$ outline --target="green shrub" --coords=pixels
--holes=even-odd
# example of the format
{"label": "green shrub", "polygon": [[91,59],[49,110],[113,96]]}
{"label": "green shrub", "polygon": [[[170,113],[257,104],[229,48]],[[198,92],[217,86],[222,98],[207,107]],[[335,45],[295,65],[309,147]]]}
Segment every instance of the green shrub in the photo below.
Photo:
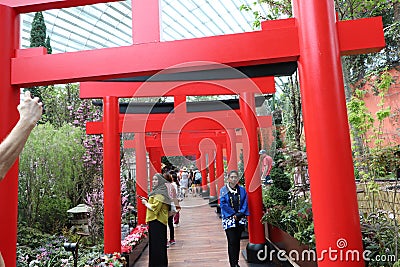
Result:
{"label": "green shrub", "polygon": [[68,214],[66,211],[70,208],[71,204],[70,200],[66,198],[57,198],[53,197],[45,196],[43,202],[38,211],[40,215],[37,220],[39,228],[43,231],[47,233],[55,233],[60,232],[60,230],[68,224]]}

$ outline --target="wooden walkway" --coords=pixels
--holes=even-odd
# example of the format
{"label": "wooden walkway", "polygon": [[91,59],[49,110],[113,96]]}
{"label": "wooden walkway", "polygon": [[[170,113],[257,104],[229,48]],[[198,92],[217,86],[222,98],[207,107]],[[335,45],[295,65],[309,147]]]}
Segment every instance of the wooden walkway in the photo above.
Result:
{"label": "wooden walkway", "polygon": [[[208,204],[208,199],[206,200],[200,197],[192,197],[190,196],[181,202],[182,208],[180,218],[180,226],[175,228],[175,236],[176,244],[171,246],[168,250],[169,267],[185,267],[189,266],[202,267],[229,266],[226,236],[221,224],[221,220],[215,211],[215,208],[211,208]],[[148,267],[148,248],[146,248],[134,266],[137,267]],[[248,266],[242,255],[240,255],[239,265],[242,267]],[[245,239],[241,241],[241,249],[244,251],[249,240]]]}

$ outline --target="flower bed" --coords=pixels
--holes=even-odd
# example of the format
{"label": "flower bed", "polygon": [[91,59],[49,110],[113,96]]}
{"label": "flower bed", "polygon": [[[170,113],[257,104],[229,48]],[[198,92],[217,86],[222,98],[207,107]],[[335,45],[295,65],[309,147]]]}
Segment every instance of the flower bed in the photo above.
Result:
{"label": "flower bed", "polygon": [[266,225],[268,226],[269,239],[280,249],[286,252],[289,257],[300,266],[305,267],[317,267],[316,258],[316,254],[312,252],[309,246],[302,244],[296,239],[281,229],[270,224]]}
{"label": "flower bed", "polygon": [[132,267],[141,254],[144,250],[148,244],[148,226],[146,225],[138,225],[121,243],[121,250],[126,260],[126,266],[128,267]]}
{"label": "flower bed", "polygon": [[141,254],[148,244],[148,225],[139,225],[134,229],[133,229],[129,235],[121,242],[121,253],[116,253],[108,255],[104,255],[95,260],[84,267],[101,267],[105,266],[124,267],[132,267]]}
{"label": "flower bed", "polygon": [[119,267],[123,267],[127,266],[126,258],[119,253],[113,253],[115,254],[105,255],[104,255],[90,263],[90,264],[85,265],[85,267],[103,267],[108,266]]}

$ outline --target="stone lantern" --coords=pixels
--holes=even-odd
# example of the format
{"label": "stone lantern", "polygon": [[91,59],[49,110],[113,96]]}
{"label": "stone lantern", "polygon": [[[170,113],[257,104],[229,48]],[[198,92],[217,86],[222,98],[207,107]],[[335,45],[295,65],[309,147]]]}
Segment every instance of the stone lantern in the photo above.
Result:
{"label": "stone lantern", "polygon": [[70,221],[72,225],[71,230],[73,232],[78,232],[89,233],[88,222],[89,213],[91,209],[90,207],[85,204],[78,204],[76,207],[72,208],[67,211],[70,215]]}

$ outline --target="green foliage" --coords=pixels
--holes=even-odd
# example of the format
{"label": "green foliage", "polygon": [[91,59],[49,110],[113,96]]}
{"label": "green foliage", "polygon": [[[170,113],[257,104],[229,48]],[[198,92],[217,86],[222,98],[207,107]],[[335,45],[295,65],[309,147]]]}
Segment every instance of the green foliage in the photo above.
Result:
{"label": "green foliage", "polygon": [[[393,266],[393,259],[386,257],[389,255],[399,255],[400,251],[400,247],[398,244],[400,236],[398,226],[396,221],[392,219],[390,214],[381,210],[379,210],[366,216],[361,216],[361,225],[363,240],[364,245],[365,249],[371,251],[371,253],[368,257],[371,259],[376,259],[378,255],[378,259],[382,261],[370,261],[368,266],[374,267],[387,266]],[[381,260],[383,259],[391,259],[389,260]]]}
{"label": "green foliage", "polygon": [[[364,101],[357,96],[353,96],[350,101],[347,102],[348,120],[352,127],[351,131],[353,135],[358,135],[365,138],[367,133],[373,126],[374,120],[367,107],[366,106]],[[362,91],[356,90],[355,94],[360,95]]]}
{"label": "green foliage", "polygon": [[[19,211],[20,221],[24,221],[32,225],[36,225],[45,232],[52,232],[58,230],[53,228],[55,225],[43,224],[47,217],[44,216],[52,216],[52,220],[56,218],[57,214],[65,214],[69,203],[76,205],[77,201],[76,191],[80,182],[83,177],[83,166],[81,158],[84,152],[81,142],[82,135],[84,134],[82,130],[69,125],[65,125],[57,130],[49,123],[36,126],[30,136],[20,157],[19,190]],[[58,217],[60,222],[53,222],[60,225],[65,223],[65,216]],[[58,201],[58,198],[67,200],[64,201]],[[52,211],[55,215],[49,215]]]}
{"label": "green foliage", "polygon": [[[303,126],[302,115],[301,99],[298,80],[297,76],[298,74],[296,71],[291,77],[283,79],[281,78],[277,78],[277,83],[278,88],[281,92],[279,95],[275,94],[271,100],[269,104],[273,111],[273,115],[280,114],[281,121],[279,124],[283,124],[285,128],[285,142],[286,146],[300,150],[303,148],[302,141]],[[276,122],[275,120],[275,125],[278,125]]]}
{"label": "green foliage", "polygon": [[388,67],[391,68],[399,65],[399,34],[400,30],[398,18],[397,19],[394,15],[395,4],[400,2],[397,0],[335,0],[336,5],[336,9],[339,15],[339,20],[344,20],[355,19],[378,16],[382,16],[384,27],[384,31],[386,44],[386,48],[378,53],[349,56],[343,57],[346,62],[344,70],[349,76],[349,82],[354,83],[364,78],[367,73],[376,70],[382,70]]}
{"label": "green foliage", "polygon": [[262,219],[262,221],[270,224],[277,227],[286,232],[298,240],[300,243],[308,245],[311,249],[315,248],[315,239],[313,219],[311,204],[309,201],[304,201],[303,199],[299,199],[293,202],[291,206],[276,205],[276,206],[267,209]]}
{"label": "green foliage", "polygon": [[239,184],[244,185],[245,185],[244,168],[244,166],[243,151],[242,149],[239,155],[239,159],[240,159],[238,163],[238,168],[239,178],[240,176]]}
{"label": "green foliage", "polygon": [[[372,182],[376,179],[384,177],[395,172],[396,166],[396,160],[395,156],[396,146],[391,144],[390,140],[385,138],[382,130],[384,121],[390,117],[391,113],[390,107],[385,107],[385,97],[389,89],[393,82],[393,79],[389,73],[385,71],[381,73],[375,73],[373,83],[373,93],[379,97],[379,101],[377,105],[379,109],[374,116],[369,112],[363,99],[367,91],[355,90],[354,95],[347,104],[349,122],[351,126],[351,131],[353,142],[355,172],[360,180],[367,183]],[[378,127],[374,127],[374,121],[379,121]]]}
{"label": "green foliage", "polygon": [[38,248],[42,245],[43,241],[44,240],[48,239],[52,236],[51,235],[44,233],[39,230],[35,228],[29,227],[26,223],[22,222],[18,225],[18,244],[22,246],[28,246],[32,249],[34,249]]}
{"label": "green foliage", "polygon": [[[71,238],[66,238],[65,236],[44,234],[36,229],[25,226],[27,225],[20,224],[18,230],[17,264],[16,267],[31,267],[35,266],[40,267],[62,267],[73,266],[73,261],[71,252],[67,252],[63,247],[63,242],[77,242],[77,238],[69,237]],[[102,254],[103,249],[102,245],[91,247],[84,246],[80,241],[78,262],[77,266],[82,267],[86,265],[91,260]]]}
{"label": "green foliage", "polygon": [[[291,0],[258,0],[254,1],[252,5],[242,4],[239,8],[243,11],[248,12],[252,12],[255,19],[253,23],[253,28],[256,29],[260,28],[261,24],[261,21],[268,20],[273,20],[278,19],[282,17],[291,17],[292,13]],[[264,17],[257,9],[257,5],[267,5],[269,11]]]}
{"label": "green foliage", "polygon": [[59,128],[66,123],[72,124],[75,118],[72,113],[78,109],[82,101],[79,97],[79,88],[77,84],[67,84],[64,86],[49,86],[42,91],[42,100],[44,107],[45,111],[40,121],[43,123],[50,122],[55,128]]}
{"label": "green foliage", "polygon": [[96,177],[93,180],[94,185],[92,190],[86,194],[85,198],[85,202],[91,209],[89,213],[88,224],[90,234],[91,242],[96,243],[101,241],[103,237],[104,222],[103,217],[104,219],[104,192],[103,188],[104,188],[102,179],[100,177]]}
{"label": "green foliage", "polygon": [[283,214],[289,210],[288,206],[276,205],[270,208],[267,208],[262,218],[262,222],[264,223],[266,222],[281,229],[281,230],[286,231],[287,227],[283,221],[282,223]]}
{"label": "green foliage", "polygon": [[286,175],[283,169],[279,167],[275,167],[277,168],[272,168],[270,175],[273,179],[273,185],[287,192],[291,187],[291,184],[289,178],[288,180],[288,175]]}
{"label": "green foliage", "polygon": [[289,199],[289,195],[288,191],[286,191],[274,185],[271,185],[271,188],[267,191],[268,201],[268,206],[271,205],[285,205],[287,204]]}
{"label": "green foliage", "polygon": [[43,196],[43,205],[39,205],[38,212],[39,216],[37,216],[37,225],[39,225],[41,229],[45,230],[46,232],[55,233],[57,232],[68,224],[68,215],[66,211],[71,207],[71,203],[70,199],[62,197],[57,197],[55,195],[51,196]]}
{"label": "green foliage", "polygon": [[268,203],[265,204],[269,207],[272,205],[286,205],[289,199],[289,194],[288,190],[290,189],[291,185],[289,177],[286,174],[282,163],[284,162],[284,156],[281,150],[282,146],[282,141],[280,138],[280,133],[277,129],[275,132],[275,139],[277,151],[274,157],[274,165],[271,170],[270,175],[271,179],[273,180],[273,184],[272,184],[267,192]]}

